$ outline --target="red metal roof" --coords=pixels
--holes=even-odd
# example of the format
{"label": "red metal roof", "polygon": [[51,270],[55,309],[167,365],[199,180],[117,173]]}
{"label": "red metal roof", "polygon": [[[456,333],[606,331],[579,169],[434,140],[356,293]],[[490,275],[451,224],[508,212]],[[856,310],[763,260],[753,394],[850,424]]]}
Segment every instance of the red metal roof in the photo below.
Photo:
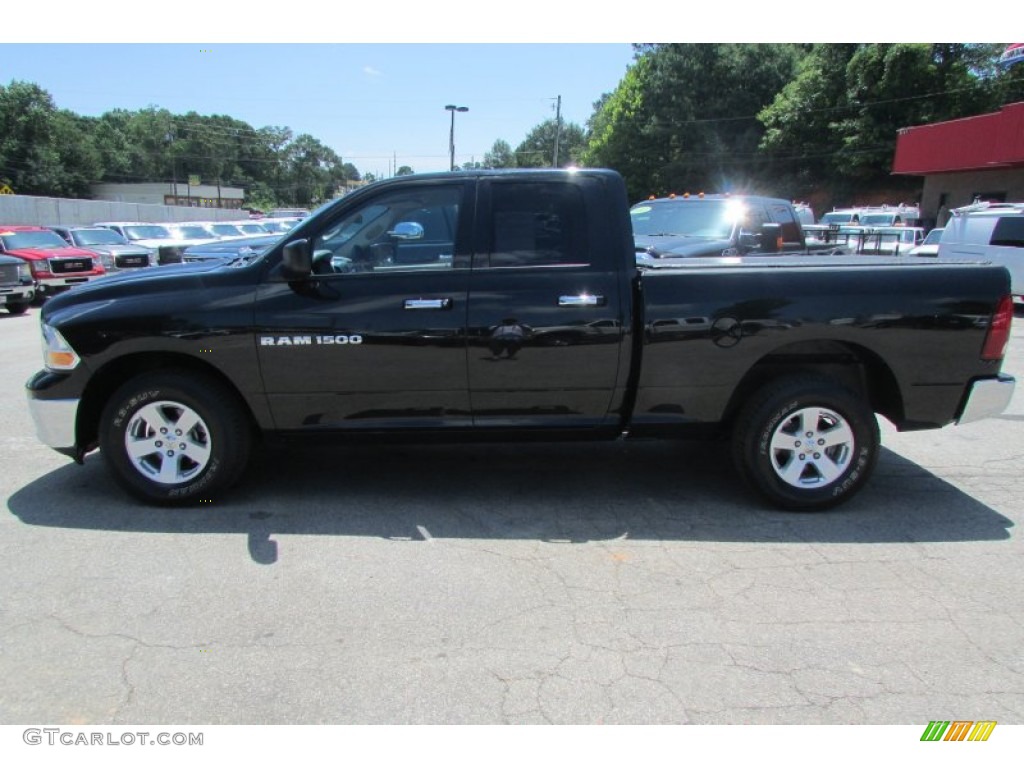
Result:
{"label": "red metal roof", "polygon": [[893,167],[893,174],[923,175],[946,172],[993,169],[1024,166],[1024,101],[1004,106],[999,112],[933,124],[901,129],[898,134]]}

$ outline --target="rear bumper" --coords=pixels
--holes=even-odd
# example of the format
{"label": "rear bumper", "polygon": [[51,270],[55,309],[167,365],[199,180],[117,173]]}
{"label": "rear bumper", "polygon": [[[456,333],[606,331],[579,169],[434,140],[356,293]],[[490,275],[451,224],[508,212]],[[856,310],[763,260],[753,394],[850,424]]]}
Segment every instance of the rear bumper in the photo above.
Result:
{"label": "rear bumper", "polygon": [[996,416],[1004,412],[1008,406],[1013,395],[1015,387],[1015,378],[1001,373],[997,378],[975,380],[970,385],[960,414],[956,421],[958,425]]}

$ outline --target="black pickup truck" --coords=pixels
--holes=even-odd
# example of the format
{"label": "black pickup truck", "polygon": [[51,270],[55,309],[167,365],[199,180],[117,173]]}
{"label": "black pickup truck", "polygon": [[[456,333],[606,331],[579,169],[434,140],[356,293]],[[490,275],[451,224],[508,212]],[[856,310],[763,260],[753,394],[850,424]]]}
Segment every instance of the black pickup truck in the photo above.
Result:
{"label": "black pickup truck", "polygon": [[997,414],[1009,403],[1015,381],[1000,372],[1012,316],[1008,273],[1001,267],[817,256],[692,260],[678,269],[642,270],[636,266],[628,202],[622,177],[605,169],[409,175],[371,185],[325,206],[263,252],[225,262],[174,265],[106,278],[49,300],[41,312],[45,367],[27,382],[28,401],[42,441],[78,461],[98,446],[118,482],[140,499],[159,504],[195,504],[221,493],[241,476],[253,446],[262,435],[475,440],[652,437],[730,438],[738,472],[764,498],[783,508],[818,511],[848,499],[868,481],[879,451],[878,412],[903,430],[935,428]]}

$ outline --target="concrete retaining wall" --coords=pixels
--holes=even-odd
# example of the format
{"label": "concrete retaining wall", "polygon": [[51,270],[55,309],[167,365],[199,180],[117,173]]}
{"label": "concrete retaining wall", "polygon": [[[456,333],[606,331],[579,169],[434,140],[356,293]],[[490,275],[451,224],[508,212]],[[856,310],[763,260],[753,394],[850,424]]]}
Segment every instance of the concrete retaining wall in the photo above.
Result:
{"label": "concrete retaining wall", "polygon": [[225,221],[245,219],[248,215],[246,211],[148,204],[40,197],[21,195],[0,195],[0,224],[13,225],[86,225],[101,221],[177,222],[184,221]]}

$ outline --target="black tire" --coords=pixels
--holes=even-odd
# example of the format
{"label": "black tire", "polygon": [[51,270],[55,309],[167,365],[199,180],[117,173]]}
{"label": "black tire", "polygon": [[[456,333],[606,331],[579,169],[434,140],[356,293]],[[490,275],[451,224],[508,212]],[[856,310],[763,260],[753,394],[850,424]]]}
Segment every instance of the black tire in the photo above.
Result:
{"label": "black tire", "polygon": [[167,506],[182,506],[209,503],[237,480],[246,466],[253,441],[253,427],[236,396],[218,381],[208,376],[182,371],[159,371],[140,375],[121,386],[109,400],[103,411],[99,428],[99,445],[106,462],[118,483],[134,496],[148,503]]}
{"label": "black tire", "polygon": [[830,379],[808,376],[780,379],[761,388],[744,406],[735,423],[732,446],[734,462],[742,478],[751,488],[773,504],[787,510],[808,512],[829,509],[849,500],[866,484],[877,462],[880,442],[877,420],[869,405],[860,397]]}
{"label": "black tire", "polygon": [[20,315],[25,313],[29,308],[31,302],[15,303],[8,302],[6,305],[8,312],[12,315]]}

